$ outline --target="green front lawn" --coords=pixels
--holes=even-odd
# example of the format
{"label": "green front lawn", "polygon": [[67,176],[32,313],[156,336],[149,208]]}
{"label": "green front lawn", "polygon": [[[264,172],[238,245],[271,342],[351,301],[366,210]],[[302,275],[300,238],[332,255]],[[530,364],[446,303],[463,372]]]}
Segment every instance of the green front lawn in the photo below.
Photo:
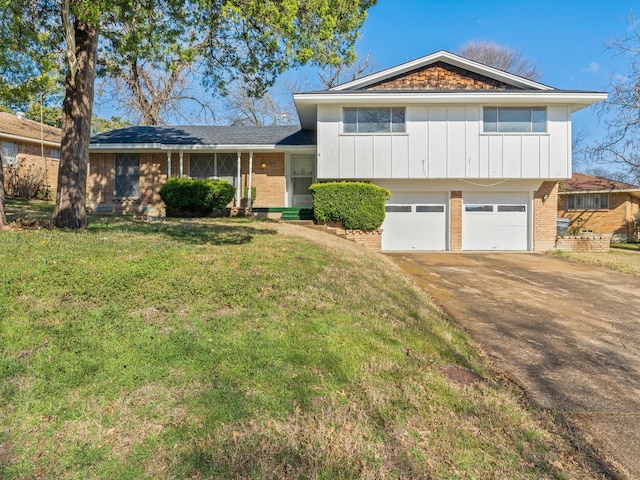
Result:
{"label": "green front lawn", "polygon": [[[640,277],[640,255],[634,248],[619,248],[616,244],[616,248],[612,248],[607,252],[603,253],[591,252],[552,252],[552,254],[583,263],[602,267]],[[623,244],[627,246],[633,244]]]}
{"label": "green front lawn", "polygon": [[[168,220],[160,223],[145,223],[118,216],[95,216],[85,232],[10,229],[0,235],[0,478],[137,478],[593,478],[598,475],[547,414],[529,409],[515,390],[499,385],[466,337],[390,261],[346,241],[301,227],[247,219]],[[453,363],[490,377],[489,383],[466,387],[455,385],[441,372]],[[10,215],[29,218],[31,206],[12,203]]]}

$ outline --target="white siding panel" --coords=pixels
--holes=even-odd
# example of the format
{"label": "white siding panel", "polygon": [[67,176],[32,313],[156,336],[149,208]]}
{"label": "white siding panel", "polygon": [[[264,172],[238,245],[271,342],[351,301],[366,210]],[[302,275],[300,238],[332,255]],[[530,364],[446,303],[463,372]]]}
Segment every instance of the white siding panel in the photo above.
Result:
{"label": "white siding panel", "polygon": [[374,136],[373,163],[373,178],[391,178],[392,168],[392,158],[397,162],[401,161],[396,152],[392,148],[392,136],[387,135],[383,136]]}
{"label": "white siding panel", "polygon": [[522,136],[522,178],[540,178],[541,163],[540,146],[542,137],[537,135],[535,136]]}
{"label": "white siding panel", "polygon": [[550,173],[550,143],[549,136],[545,135],[540,137],[540,178],[551,178]]}
{"label": "white siding panel", "polygon": [[[407,131],[408,135],[407,139],[408,143],[407,157],[408,165],[406,170],[400,166],[400,170],[395,170],[398,166],[394,156],[393,173],[394,178],[423,178],[427,177],[428,161],[429,129],[429,106],[411,106],[407,107]],[[396,137],[394,137],[394,154],[395,152],[395,143]]]}
{"label": "white siding panel", "polygon": [[[409,166],[410,158],[409,154],[410,148],[409,144],[410,136],[391,136],[393,156],[389,160],[392,162],[391,167],[391,178],[409,178]],[[422,158],[424,158],[424,154],[423,152]]]}
{"label": "white siding panel", "polygon": [[318,159],[317,173],[319,178],[337,178],[340,174],[340,163],[341,159],[339,147],[339,137],[341,125],[340,120],[341,111],[340,107],[334,106],[318,106],[318,112],[317,135],[318,143],[317,147]]}
{"label": "white siding panel", "polygon": [[570,121],[568,107],[564,106],[550,106],[548,109],[548,131],[550,135],[550,176],[553,178],[569,178],[571,175],[571,161],[570,156],[571,142]]}
{"label": "white siding panel", "polygon": [[427,173],[430,178],[447,178],[447,108],[442,106],[430,106],[429,111],[428,140],[428,162]]}
{"label": "white siding panel", "polygon": [[373,166],[374,160],[373,162],[374,146],[373,135],[362,135],[356,136],[355,147],[355,177],[357,178],[368,179],[373,178],[374,171]]}
{"label": "white siding panel", "polygon": [[468,106],[466,109],[466,136],[465,140],[466,148],[466,158],[465,156],[466,166],[465,177],[470,178],[476,178],[480,177],[480,127],[481,111],[480,107],[472,106]]}
{"label": "white siding panel", "polygon": [[466,151],[466,110],[464,106],[448,106],[447,111],[447,178],[463,178],[465,175]]}
{"label": "white siding panel", "polygon": [[521,166],[522,164],[522,136],[518,135],[505,135],[503,138],[504,153],[503,160],[503,176],[509,178],[520,178],[522,170]]}
{"label": "white siding panel", "polygon": [[355,154],[356,144],[355,139],[357,137],[350,135],[339,136],[340,150],[340,168],[339,175],[335,176],[324,176],[321,178],[355,178]]}
{"label": "white siding panel", "polygon": [[481,135],[479,138],[479,165],[478,178],[490,178],[490,137],[486,135]]}
{"label": "white siding panel", "polygon": [[503,136],[489,136],[489,178],[501,178],[503,175]]}

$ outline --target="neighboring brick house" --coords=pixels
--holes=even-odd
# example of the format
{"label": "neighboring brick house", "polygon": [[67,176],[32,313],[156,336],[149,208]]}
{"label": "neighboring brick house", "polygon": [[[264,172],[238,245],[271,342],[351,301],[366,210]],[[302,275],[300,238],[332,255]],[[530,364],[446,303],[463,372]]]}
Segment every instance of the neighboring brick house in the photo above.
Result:
{"label": "neighboring brick house", "polygon": [[615,240],[627,241],[629,232],[627,226],[637,216],[640,205],[640,186],[633,185],[609,179],[578,173],[573,173],[572,178],[561,182],[559,194],[558,209],[558,217],[570,219],[569,232],[574,233],[579,233],[583,231],[592,232],[598,234],[612,234]]}
{"label": "neighboring brick house", "polygon": [[316,181],[349,180],[372,182],[390,190],[393,195],[387,204],[381,244],[384,251],[457,250],[547,250],[555,246],[558,181],[571,177],[571,114],[606,98],[606,93],[560,90],[442,51],[326,90],[293,94],[301,127],[133,127],[93,137],[90,149],[89,207],[96,210],[131,212],[161,212],[163,207],[157,191],[169,176],[228,178],[238,188],[234,206],[248,206],[242,195],[247,186],[256,187],[257,195],[252,208],[272,212],[311,206],[312,199],[307,186]]}
{"label": "neighboring brick house", "polygon": [[41,184],[44,190],[41,194],[45,194],[50,198],[55,196],[57,185],[60,153],[61,129],[23,118],[21,114],[16,115],[0,111],[0,135],[2,164],[8,195],[18,194],[12,190],[20,189],[26,183]]}

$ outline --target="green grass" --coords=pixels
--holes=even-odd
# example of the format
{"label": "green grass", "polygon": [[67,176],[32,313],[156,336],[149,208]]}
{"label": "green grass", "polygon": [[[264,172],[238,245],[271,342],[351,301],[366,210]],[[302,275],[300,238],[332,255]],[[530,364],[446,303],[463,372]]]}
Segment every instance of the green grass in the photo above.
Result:
{"label": "green grass", "polygon": [[562,251],[550,252],[551,254],[590,265],[598,266],[640,277],[640,254],[632,248],[622,248],[618,245],[633,245],[631,244],[617,244],[616,248],[612,248],[607,252],[568,252]]}
{"label": "green grass", "polygon": [[615,244],[611,244],[611,248],[627,250],[636,251],[640,251],[640,243],[617,243]]}
{"label": "green grass", "polygon": [[[14,228],[0,233],[0,478],[222,478],[593,478],[598,475],[547,414],[529,409],[517,393],[495,381],[470,387],[452,385],[441,369],[455,363],[491,378],[491,371],[461,332],[387,260],[340,239],[295,226],[245,219],[168,220],[160,223],[145,223],[118,216],[94,216],[85,232]],[[10,218],[45,218],[48,211],[37,204],[10,202]]]}

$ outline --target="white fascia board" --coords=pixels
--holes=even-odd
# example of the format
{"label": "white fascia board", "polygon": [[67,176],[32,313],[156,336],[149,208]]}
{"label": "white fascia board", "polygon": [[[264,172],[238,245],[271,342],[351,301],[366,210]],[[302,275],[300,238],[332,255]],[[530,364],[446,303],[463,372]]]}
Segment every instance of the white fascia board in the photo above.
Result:
{"label": "white fascia board", "polygon": [[405,63],[337,86],[330,89],[332,91],[342,91],[356,89],[360,88],[392,78],[437,62],[441,61],[505,83],[523,88],[529,88],[543,90],[554,90],[552,87],[473,61],[443,50]]}
{"label": "white fascia board", "polygon": [[564,195],[569,195],[590,194],[613,193],[613,194],[620,193],[627,193],[635,197],[640,197],[640,188],[633,189],[608,189],[590,190],[568,191],[561,191],[557,194]]}
{"label": "white fascia board", "polygon": [[26,143],[33,144],[39,144],[37,145],[43,144],[47,146],[56,148],[60,149],[60,142],[56,143],[51,141],[38,139],[39,138],[28,137],[6,133],[0,133],[0,139],[5,139],[13,141]]}
{"label": "white fascia board", "polygon": [[317,105],[330,105],[351,106],[366,105],[370,106],[383,105],[436,104],[458,104],[496,106],[532,106],[555,105],[569,105],[572,113],[599,102],[607,98],[607,94],[598,92],[572,92],[544,91],[535,92],[507,91],[498,91],[466,92],[410,92],[369,93],[365,92],[351,93],[302,93],[294,95],[294,100],[302,127],[308,129],[316,129]]}
{"label": "white fascia board", "polygon": [[149,143],[150,144],[93,144],[89,147],[91,152],[128,151],[134,150],[139,151],[165,152],[169,151],[174,152],[181,151],[265,151],[294,150],[315,148],[315,145],[285,145],[281,146],[275,145],[251,145],[247,144],[239,145],[189,145]]}

